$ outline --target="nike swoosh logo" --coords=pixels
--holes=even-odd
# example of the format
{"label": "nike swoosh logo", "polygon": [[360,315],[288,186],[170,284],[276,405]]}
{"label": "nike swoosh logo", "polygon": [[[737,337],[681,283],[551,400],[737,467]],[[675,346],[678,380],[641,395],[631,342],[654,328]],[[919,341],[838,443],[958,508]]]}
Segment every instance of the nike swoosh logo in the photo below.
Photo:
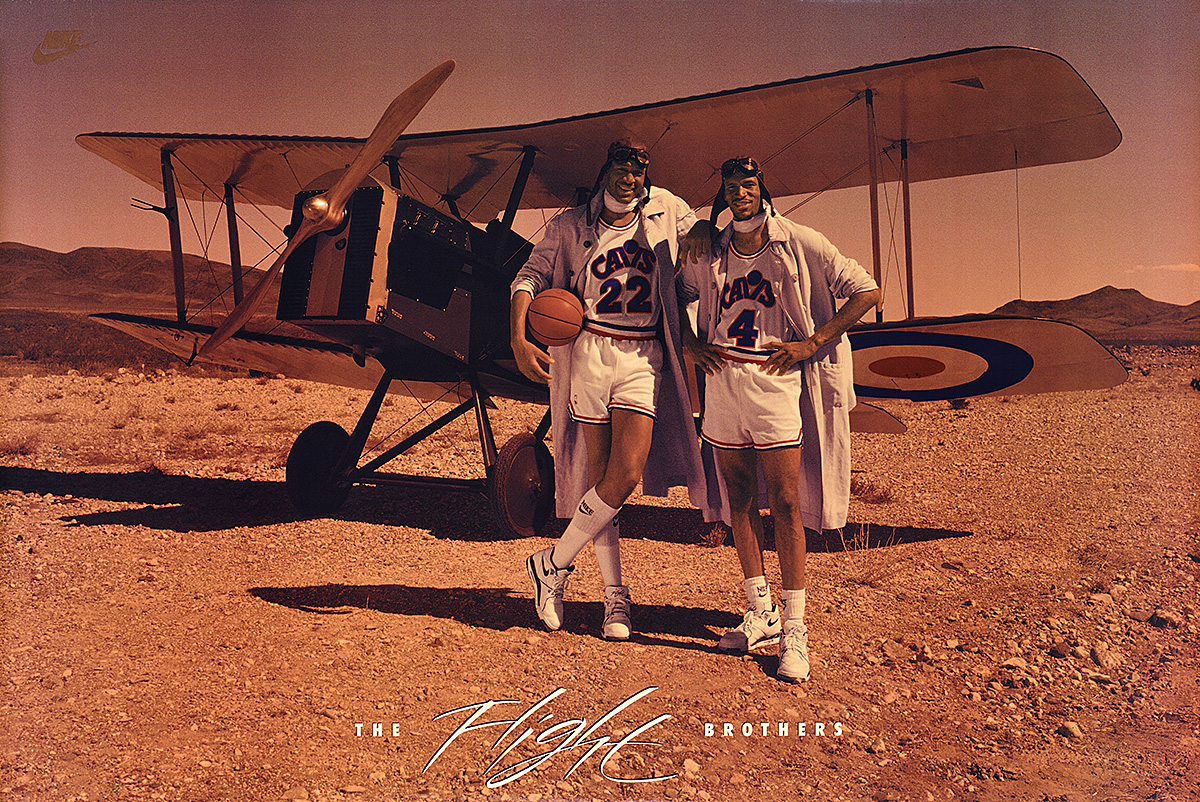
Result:
{"label": "nike swoosh logo", "polygon": [[40,44],[35,50],[32,57],[34,63],[40,65],[48,64],[64,56],[69,55],[77,51],[94,43],[93,41],[88,43],[70,46],[62,50],[47,53],[43,51]]}

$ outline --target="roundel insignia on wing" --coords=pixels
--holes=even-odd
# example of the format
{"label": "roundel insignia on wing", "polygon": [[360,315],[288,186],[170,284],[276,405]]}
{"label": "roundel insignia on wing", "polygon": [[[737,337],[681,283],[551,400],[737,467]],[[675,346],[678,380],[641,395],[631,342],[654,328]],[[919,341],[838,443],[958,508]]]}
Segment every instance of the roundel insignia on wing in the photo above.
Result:
{"label": "roundel insignia on wing", "polygon": [[887,330],[854,332],[851,336],[854,361],[855,392],[858,396],[880,398],[905,398],[916,401],[942,400],[977,396],[1000,392],[1019,383],[1029,375],[1035,365],[1032,356],[1024,350],[1010,343],[993,339],[953,334],[891,329]]}
{"label": "roundel insignia on wing", "polygon": [[946,365],[942,360],[920,356],[894,356],[880,359],[869,363],[868,368],[869,372],[875,375],[889,377],[908,379],[918,379],[934,376],[946,370]]}

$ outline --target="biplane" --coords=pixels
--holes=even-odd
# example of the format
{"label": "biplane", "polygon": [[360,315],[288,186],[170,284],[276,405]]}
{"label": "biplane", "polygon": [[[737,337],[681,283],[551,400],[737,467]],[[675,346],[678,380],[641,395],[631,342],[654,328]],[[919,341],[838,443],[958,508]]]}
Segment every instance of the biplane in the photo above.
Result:
{"label": "biplane", "polygon": [[[651,146],[652,178],[699,208],[715,194],[721,162],[732,155],[754,154],[767,168],[775,198],[869,186],[875,276],[881,278],[879,187],[892,181],[902,188],[908,315],[903,321],[863,323],[851,331],[858,397],[932,400],[1109,387],[1127,378],[1123,366],[1084,331],[1060,322],[984,315],[917,319],[913,313],[909,187],[910,183],[1096,158],[1116,148],[1122,135],[1106,108],[1072,67],[1054,54],[1025,48],[989,46],[525,125],[411,134],[402,132],[454,68],[453,61],[438,66],[397,97],[368,138],[127,133],[89,133],[76,142],[162,191],[174,258],[177,313],[174,321],[113,313],[93,317],[186,360],[211,362],[374,390],[352,433],[329,421],[313,423],[298,436],[287,459],[286,486],[295,506],[308,515],[335,512],[355,484],[412,483],[483,490],[504,527],[524,535],[538,530],[552,511],[553,460],[544,442],[550,420],[496,448],[488,415],[496,396],[547,404],[548,392],[518,372],[508,344],[508,285],[533,246],[513,229],[522,209],[558,210],[580,201],[609,142],[628,136]],[[217,327],[189,321],[178,213],[179,201],[223,201],[229,223],[233,312]],[[449,421],[474,412],[486,479],[470,480],[403,475],[380,469]],[[388,391],[453,401],[453,407],[435,421],[362,465],[365,444]],[[266,274],[239,265],[236,200],[292,211],[287,241]],[[242,330],[278,279],[277,318],[308,332],[302,338]],[[904,426],[882,410],[861,402],[851,417],[855,430],[902,431]],[[242,284],[251,274],[258,281],[248,293]]]}

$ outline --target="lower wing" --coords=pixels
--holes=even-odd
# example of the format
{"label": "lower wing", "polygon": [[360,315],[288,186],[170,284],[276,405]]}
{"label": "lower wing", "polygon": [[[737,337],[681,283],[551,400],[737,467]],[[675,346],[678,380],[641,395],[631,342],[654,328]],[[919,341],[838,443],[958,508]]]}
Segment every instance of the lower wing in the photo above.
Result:
{"label": "lower wing", "polygon": [[[219,364],[365,390],[374,390],[385,370],[379,362],[368,356],[360,367],[349,347],[329,341],[246,332],[242,331],[233,336],[210,362]],[[186,362],[191,359],[198,345],[212,333],[213,327],[117,313],[91,314],[91,319],[124,332],[148,344],[174,354]],[[444,380],[405,380],[392,382],[391,391],[413,396],[425,401],[438,400],[460,402],[471,397],[469,384],[447,375]]]}
{"label": "lower wing", "polygon": [[1071,324],[1043,319],[984,316],[966,316],[863,325],[849,332],[853,353],[855,392],[864,398],[900,398],[916,401],[944,400],[992,395],[1011,395],[1101,389],[1124,383],[1128,372],[1112,353],[1083,330]]}

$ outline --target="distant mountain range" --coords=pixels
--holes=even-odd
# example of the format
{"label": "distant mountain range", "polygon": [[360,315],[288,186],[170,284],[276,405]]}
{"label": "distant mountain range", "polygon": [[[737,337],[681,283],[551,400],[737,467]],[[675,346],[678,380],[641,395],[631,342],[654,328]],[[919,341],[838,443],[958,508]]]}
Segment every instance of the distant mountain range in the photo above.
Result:
{"label": "distant mountain range", "polygon": [[[18,243],[0,242],[0,308],[85,314],[116,311],[142,315],[175,315],[175,296],[172,258],[169,251],[91,247],[60,253]],[[184,254],[185,291],[189,301],[188,316],[196,322],[213,324],[223,318],[233,306],[232,290],[217,299],[218,293],[232,283],[229,264],[207,261],[196,255]],[[261,309],[273,319],[277,304],[278,288],[276,283]],[[256,271],[244,278],[246,290],[253,287],[261,273]]]}
{"label": "distant mountain range", "polygon": [[1106,286],[1092,292],[1062,301],[1011,301],[995,310],[995,314],[1047,318],[1072,323],[1087,331],[1100,341],[1109,344],[1143,343],[1166,344],[1200,344],[1200,301],[1185,306],[1152,300],[1133,289],[1122,289]]}
{"label": "distant mountain range", "polygon": [[[175,315],[172,259],[169,252],[108,248],[82,248],[65,254],[16,243],[0,243],[0,308],[11,310],[35,310],[84,314],[109,310],[148,315]],[[1200,301],[1184,306],[1151,300],[1134,290],[1107,286],[1089,293],[1061,301],[1012,301],[995,310],[996,314],[1047,318],[1073,323],[1107,344],[1200,344]],[[230,267],[223,263],[207,262],[196,255],[185,255],[185,285],[190,302],[189,317],[230,282]],[[232,293],[228,292],[200,315],[198,322],[218,323],[232,306]],[[278,289],[277,283],[261,312],[273,319]],[[247,290],[256,282],[258,274],[246,278]]]}

